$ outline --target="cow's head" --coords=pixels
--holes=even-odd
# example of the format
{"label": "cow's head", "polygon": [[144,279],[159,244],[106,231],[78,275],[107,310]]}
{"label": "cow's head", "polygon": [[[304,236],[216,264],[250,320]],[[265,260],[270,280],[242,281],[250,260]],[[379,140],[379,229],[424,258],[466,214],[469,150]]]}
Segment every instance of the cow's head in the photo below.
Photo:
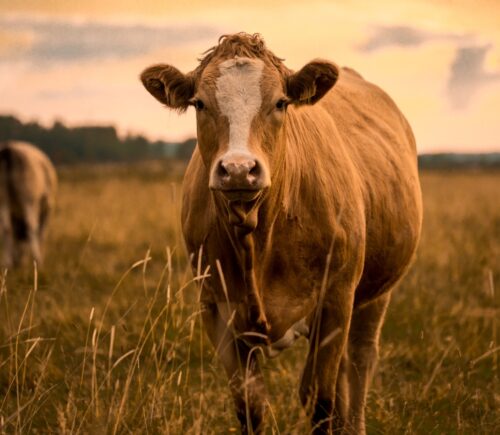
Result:
{"label": "cow's head", "polygon": [[282,140],[288,105],[298,105],[314,104],[321,99],[336,82],[339,71],[334,64],[321,60],[312,61],[295,73],[287,69],[278,58],[265,48],[262,39],[257,35],[237,34],[221,38],[219,45],[210,50],[196,70],[185,75],[170,65],[156,65],[146,69],[141,76],[142,83],[153,96],[168,107],[182,111],[193,105],[196,110],[199,151],[209,172],[209,186],[212,190],[221,192],[228,200],[252,201],[271,185],[271,170],[276,162],[276,149]]}

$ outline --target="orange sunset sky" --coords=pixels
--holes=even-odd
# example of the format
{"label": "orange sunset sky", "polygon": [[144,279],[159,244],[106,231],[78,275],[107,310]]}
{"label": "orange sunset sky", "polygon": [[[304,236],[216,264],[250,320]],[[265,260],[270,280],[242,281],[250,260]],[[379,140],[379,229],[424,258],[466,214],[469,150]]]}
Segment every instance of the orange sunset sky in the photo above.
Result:
{"label": "orange sunset sky", "polygon": [[0,114],[13,114],[24,120],[37,120],[49,125],[56,119],[71,125],[91,124],[114,124],[121,134],[140,133],[151,139],[180,140],[196,135],[193,109],[182,116],[164,109],[142,87],[137,77],[145,67],[158,62],[171,63],[186,72],[194,68],[201,53],[216,43],[219,35],[241,31],[261,33],[272,51],[286,60],[288,66],[296,70],[312,58],[321,57],[355,68],[367,79],[381,86],[393,97],[413,126],[420,152],[456,151],[461,152],[500,151],[500,0],[379,0],[300,1],[258,0],[243,2],[223,0],[160,1],[146,0],[79,1],[65,0],[0,0]]}

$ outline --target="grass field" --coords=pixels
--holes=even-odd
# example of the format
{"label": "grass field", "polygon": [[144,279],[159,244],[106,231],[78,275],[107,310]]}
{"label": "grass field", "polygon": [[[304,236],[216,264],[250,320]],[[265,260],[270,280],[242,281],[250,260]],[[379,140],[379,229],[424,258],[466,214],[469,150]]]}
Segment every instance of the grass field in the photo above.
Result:
{"label": "grass field", "polygon": [[[51,222],[44,269],[4,272],[1,281],[0,306],[0,433],[147,433],[184,434],[237,432],[237,424],[224,374],[201,328],[196,286],[193,282],[180,233],[180,183],[183,167],[162,163],[127,166],[61,168],[57,209]],[[369,398],[366,425],[370,434],[481,434],[500,433],[499,343],[500,243],[500,172],[431,172],[422,174],[425,214],[422,239],[415,265],[394,294],[383,331],[379,366]],[[303,339],[294,348],[263,364],[269,392],[268,433],[308,433],[308,421],[298,402],[298,381],[307,346]]]}

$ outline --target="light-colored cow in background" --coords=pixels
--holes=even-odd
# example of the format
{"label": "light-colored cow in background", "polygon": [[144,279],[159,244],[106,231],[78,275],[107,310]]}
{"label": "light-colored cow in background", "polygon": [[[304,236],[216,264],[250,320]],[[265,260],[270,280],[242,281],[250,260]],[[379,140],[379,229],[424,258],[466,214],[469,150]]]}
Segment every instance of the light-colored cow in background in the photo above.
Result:
{"label": "light-colored cow in background", "polygon": [[42,247],[45,236],[48,217],[53,206],[57,184],[57,177],[54,167],[46,155],[33,145],[23,142],[12,141],[0,143],[0,234],[3,251],[1,261],[3,267],[20,266],[30,254],[39,265],[42,261]]}

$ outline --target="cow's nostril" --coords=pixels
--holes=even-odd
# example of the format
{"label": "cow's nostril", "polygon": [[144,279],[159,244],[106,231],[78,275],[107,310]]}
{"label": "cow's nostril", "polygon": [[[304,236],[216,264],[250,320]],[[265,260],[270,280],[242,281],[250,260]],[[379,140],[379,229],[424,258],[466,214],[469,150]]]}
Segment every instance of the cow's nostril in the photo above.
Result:
{"label": "cow's nostril", "polygon": [[258,161],[254,161],[254,165],[250,168],[249,175],[253,176],[254,177],[259,177],[262,171],[261,168],[261,166]]}
{"label": "cow's nostril", "polygon": [[229,174],[223,162],[224,161],[220,161],[217,166],[217,171],[216,169],[217,176],[221,178],[225,178],[229,177]]}

